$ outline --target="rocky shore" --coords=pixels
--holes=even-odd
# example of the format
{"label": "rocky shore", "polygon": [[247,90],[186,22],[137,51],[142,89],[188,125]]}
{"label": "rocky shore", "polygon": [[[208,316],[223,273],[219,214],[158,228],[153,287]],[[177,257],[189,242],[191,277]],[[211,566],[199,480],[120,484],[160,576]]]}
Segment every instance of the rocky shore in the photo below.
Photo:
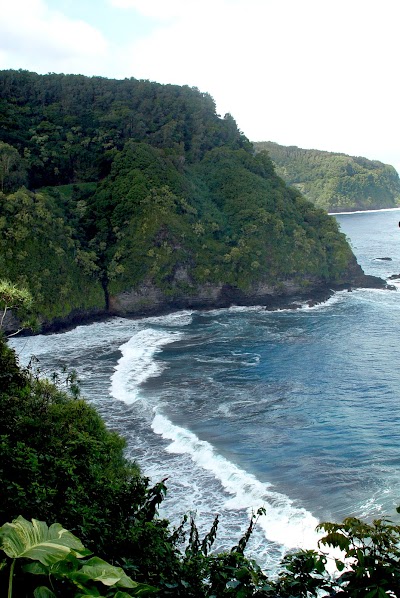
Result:
{"label": "rocky shore", "polygon": [[[108,309],[86,310],[75,310],[64,318],[58,318],[41,324],[41,333],[52,333],[73,328],[75,326],[104,320],[114,316],[137,318],[149,316],[162,315],[183,309],[205,309],[226,308],[236,305],[244,306],[261,305],[268,310],[291,309],[300,309],[303,305],[313,306],[327,301],[336,291],[345,290],[350,291],[357,288],[394,289],[382,279],[374,276],[365,275],[357,263],[345,282],[330,284],[318,279],[296,280],[283,280],[277,284],[265,283],[258,283],[246,291],[224,284],[213,285],[207,283],[189,293],[177,293],[173,296],[165,293],[150,282],[145,283],[134,289],[110,296]],[[10,313],[5,323],[5,333],[12,333],[18,325],[18,321]],[[28,330],[21,334],[31,334]]]}

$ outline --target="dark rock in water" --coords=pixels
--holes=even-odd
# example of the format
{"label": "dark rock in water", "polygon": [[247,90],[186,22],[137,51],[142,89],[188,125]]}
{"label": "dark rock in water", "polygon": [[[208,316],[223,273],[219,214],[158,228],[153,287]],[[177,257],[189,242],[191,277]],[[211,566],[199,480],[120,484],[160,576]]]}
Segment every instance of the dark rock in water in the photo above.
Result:
{"label": "dark rock in water", "polygon": [[395,280],[400,279],[400,274],[394,274],[390,276],[389,275],[388,280]]}
{"label": "dark rock in water", "polygon": [[392,261],[392,258],[390,257],[378,257],[373,259],[375,260],[373,261]]}
{"label": "dark rock in water", "polygon": [[386,281],[378,277],[371,275],[364,275],[363,282],[357,286],[359,287],[357,288],[366,288],[385,289],[386,287]]}
{"label": "dark rock in water", "polygon": [[319,302],[314,300],[311,300],[307,302],[308,307],[314,307],[319,304]]}
{"label": "dark rock in water", "polygon": [[295,310],[303,308],[301,304],[294,303],[289,306],[289,309]]}
{"label": "dark rock in water", "polygon": [[393,285],[387,285],[386,288],[388,290],[395,290],[396,292],[397,288],[397,287]]}

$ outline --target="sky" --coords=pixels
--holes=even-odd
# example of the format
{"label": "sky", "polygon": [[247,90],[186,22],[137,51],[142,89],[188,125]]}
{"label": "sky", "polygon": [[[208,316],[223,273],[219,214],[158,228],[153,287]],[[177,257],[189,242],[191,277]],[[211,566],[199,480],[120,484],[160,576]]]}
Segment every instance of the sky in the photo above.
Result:
{"label": "sky", "polygon": [[218,114],[231,113],[243,133],[252,141],[273,141],[279,144],[332,151],[361,156],[391,164],[400,172],[399,69],[399,42],[400,0],[0,0],[0,69],[25,69],[44,74],[49,72],[97,75],[119,79],[127,77],[196,87],[214,97]]}

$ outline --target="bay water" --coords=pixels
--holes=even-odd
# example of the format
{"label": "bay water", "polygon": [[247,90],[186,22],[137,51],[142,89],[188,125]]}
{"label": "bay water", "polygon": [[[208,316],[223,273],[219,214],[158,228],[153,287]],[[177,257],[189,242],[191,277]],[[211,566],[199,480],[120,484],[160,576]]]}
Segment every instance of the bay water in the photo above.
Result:
{"label": "bay water", "polygon": [[[15,338],[10,341],[25,365],[34,354],[44,375],[61,370],[64,365],[77,371],[84,396],[95,405],[109,427],[121,433],[127,440],[127,455],[139,463],[143,472],[155,482],[167,478],[168,494],[160,512],[176,526],[184,513],[194,513],[201,532],[207,532],[217,512],[221,517],[217,548],[231,548],[245,530],[252,510],[264,507],[267,513],[260,518],[248,551],[264,568],[273,570],[286,550],[298,547],[315,548],[319,536],[314,529],[320,521],[339,521],[348,515],[371,519],[385,515],[395,518],[400,500],[400,284],[393,283],[399,290],[359,290],[338,292],[324,304],[295,310],[267,311],[261,306],[203,311],[182,311],[163,316],[138,319],[114,318],[57,334]],[[383,211],[335,215],[365,272],[385,278],[400,273],[400,211]]]}

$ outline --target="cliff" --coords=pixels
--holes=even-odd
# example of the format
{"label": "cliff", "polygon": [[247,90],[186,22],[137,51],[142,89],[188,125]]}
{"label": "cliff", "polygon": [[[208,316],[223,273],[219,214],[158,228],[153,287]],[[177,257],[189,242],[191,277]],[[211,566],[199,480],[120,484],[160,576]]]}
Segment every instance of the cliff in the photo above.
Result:
{"label": "cliff", "polygon": [[1,71],[0,76],[0,156],[5,157],[0,198],[0,276],[29,289],[35,300],[35,311],[45,330],[79,321],[114,314],[140,315],[185,307],[205,307],[260,303],[272,306],[333,289],[384,283],[365,278],[334,218],[312,205],[295,189],[288,187],[277,174],[266,152],[254,154],[252,146],[229,114],[218,117],[212,97],[194,88],[164,85],[131,79],[123,81],[53,74],[42,76],[24,71]]}
{"label": "cliff", "polygon": [[256,152],[267,151],[276,168],[277,174],[283,178],[287,184],[295,187],[317,206],[322,208],[329,212],[336,212],[391,208],[398,207],[400,199],[400,181],[399,176],[394,167],[375,160],[369,160],[363,157],[350,156],[345,154],[314,150],[308,150],[292,146],[284,146],[271,142],[255,142],[254,146]]}

